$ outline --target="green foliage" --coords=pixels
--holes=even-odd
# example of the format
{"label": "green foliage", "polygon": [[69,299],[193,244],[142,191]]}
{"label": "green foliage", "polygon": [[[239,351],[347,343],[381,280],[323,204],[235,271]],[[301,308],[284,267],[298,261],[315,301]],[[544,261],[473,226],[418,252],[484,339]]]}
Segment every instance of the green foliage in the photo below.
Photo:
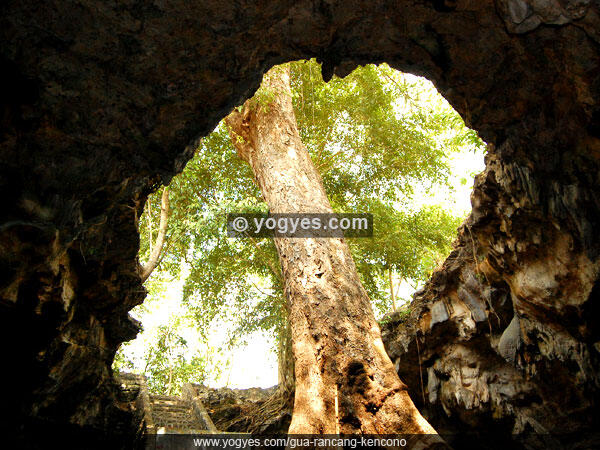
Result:
{"label": "green foliage", "polygon": [[[286,321],[278,257],[272,240],[236,240],[227,238],[225,225],[226,215],[230,211],[267,212],[268,208],[261,199],[258,187],[254,184],[250,167],[238,157],[232,146],[226,125],[222,122],[212,134],[205,138],[182,174],[174,179],[170,186],[171,215],[166,248],[158,271],[167,272],[174,277],[178,277],[183,266],[189,271],[183,290],[183,301],[198,330],[205,334],[214,318],[223,318],[237,325],[231,336],[231,344],[240,343],[244,337],[257,330],[265,330],[275,336]],[[146,211],[140,223],[142,242],[140,258],[145,259],[149,255],[148,210],[154,213],[153,223],[157,224],[160,198],[156,192],[148,201],[153,203]]]}
{"label": "green foliage", "polygon": [[185,356],[188,343],[179,333],[180,320],[175,320],[172,324],[158,326],[152,346],[148,346],[144,355],[145,365],[144,372],[148,377],[148,387],[151,392],[168,395],[179,394],[181,385],[186,382],[202,383],[206,375],[209,356],[198,353],[188,360]]}
{"label": "green foliage", "polygon": [[382,318],[378,320],[378,324],[382,327],[388,324],[393,322],[397,323],[401,323],[407,320],[410,316],[411,311],[410,307],[406,306],[394,312],[393,315],[389,314],[382,316]]}
{"label": "green foliage", "polygon": [[438,206],[428,206],[413,212],[397,210],[382,202],[373,201],[370,205],[374,218],[374,229],[373,238],[351,240],[350,244],[361,280],[372,301],[382,315],[392,308],[391,296],[385,283],[385,271],[390,270],[404,279],[409,279],[416,283],[427,280],[433,269],[440,264],[451,249],[451,242],[462,219],[453,216]]}
{"label": "green foliage", "polygon": [[[374,238],[350,240],[350,246],[361,278],[375,306],[382,312],[391,310],[391,298],[385,276],[389,269],[399,277],[417,282],[426,279],[436,265],[449,253],[451,241],[462,219],[436,206],[416,207],[413,198],[416,185],[423,191],[442,186],[448,188],[449,169],[447,155],[467,147],[475,151],[483,146],[475,132],[466,128],[462,120],[439,95],[435,96],[422,80],[400,74],[385,65],[361,67],[344,79],[334,78],[328,83],[322,82],[319,66],[313,61],[291,62],[291,82],[293,102],[301,137],[322,177],[332,205],[336,211],[374,213]],[[183,293],[185,307],[198,329],[204,333],[216,317],[236,323],[231,338],[232,345],[257,330],[267,331],[277,338],[286,321],[280,266],[272,240],[230,239],[226,237],[225,216],[230,211],[252,212],[268,210],[253,179],[250,167],[237,156],[223,122],[202,143],[182,174],[170,184],[171,214],[166,247],[158,271],[177,278],[184,267],[187,272]],[[149,223],[157,227],[160,208],[160,192],[150,197],[140,224],[142,261],[149,255]],[[180,361],[172,349],[169,366],[155,352],[148,355],[156,382],[165,383],[165,369]],[[155,351],[181,346],[176,333],[163,329],[156,338]],[[273,93],[261,89],[253,101],[264,107],[272,101]],[[188,362],[181,362],[180,373],[186,373]]]}
{"label": "green foliage", "polygon": [[461,118],[439,95],[432,98],[424,82],[417,79],[413,81],[384,65],[379,66],[369,65],[357,69],[345,79],[334,77],[328,84],[322,81],[319,68],[313,60],[291,63],[293,97],[296,115],[302,140],[309,150],[316,165],[322,173],[326,190],[333,204],[340,208],[352,207],[353,198],[368,199],[375,198],[386,201],[405,201],[413,192],[415,184],[427,187],[437,184],[446,184],[449,172],[446,156],[477,139],[477,145],[482,145],[475,132],[466,128]]}
{"label": "green foliage", "polygon": [[173,395],[180,394],[181,387],[185,382],[202,383],[208,378],[218,377],[222,372],[222,367],[216,363],[217,351],[207,346],[202,350],[196,350],[190,357],[187,339],[183,337],[182,332],[191,325],[185,322],[185,317],[174,317],[167,325],[159,325],[150,336],[146,336],[147,345],[144,346],[144,352],[142,356],[143,367],[138,367],[135,360],[128,353],[127,348],[129,344],[122,346],[117,353],[112,367],[118,371],[131,372],[141,372],[147,376],[149,391],[154,394]]}
{"label": "green foliage", "polygon": [[[153,277],[145,284],[150,294],[144,303],[134,309],[134,314],[142,320],[167,313],[166,320],[162,319],[158,325],[144,329],[138,339],[124,344],[119,348],[112,367],[117,371],[143,373],[147,377],[150,393],[172,395],[179,394],[182,384],[186,382],[203,383],[209,380],[218,378],[230,362],[222,357],[221,350],[210,347],[207,340],[200,336],[195,336],[193,319],[187,312],[173,311],[169,307],[165,309],[165,303],[172,299],[168,292],[173,282],[164,273]],[[188,342],[186,335],[191,337],[192,343]]]}

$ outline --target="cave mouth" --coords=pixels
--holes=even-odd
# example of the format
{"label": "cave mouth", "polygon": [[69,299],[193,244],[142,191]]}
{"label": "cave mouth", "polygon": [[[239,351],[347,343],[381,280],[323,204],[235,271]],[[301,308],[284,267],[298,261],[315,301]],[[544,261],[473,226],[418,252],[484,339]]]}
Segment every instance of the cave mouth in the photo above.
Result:
{"label": "cave mouth", "polygon": [[[378,319],[392,312],[408,314],[410,297],[448,256],[457,228],[470,212],[470,187],[468,180],[483,170],[484,144],[428,80],[391,69],[387,64],[362,66],[344,78],[335,77],[325,84],[319,63],[304,60],[291,63],[293,103],[301,136],[322,176],[339,212],[372,212],[368,208],[382,209],[380,203],[387,200],[386,209],[377,212],[376,221],[387,212],[399,217],[381,217],[383,226],[375,225],[373,243],[354,248],[362,267],[371,266],[360,275],[370,281],[369,290]],[[185,169],[172,179],[167,191],[164,187],[149,197],[138,225],[141,236],[140,261],[148,261],[158,245],[163,245],[158,264],[145,284],[150,294],[144,303],[131,311],[134,318],[141,322],[143,331],[132,341],[121,345],[112,368],[117,372],[130,372],[145,375],[150,395],[181,395],[182,386],[189,382],[213,387],[266,388],[278,384],[278,343],[285,327],[285,307],[278,280],[273,278],[273,267],[279,265],[274,248],[263,241],[241,242],[225,238],[223,216],[232,211],[267,211],[249,168],[235,153],[227,125],[222,121],[208,137],[203,138]],[[346,202],[364,186],[383,184],[392,177],[403,178],[389,189],[371,189],[356,201]],[[385,234],[403,236],[408,242],[403,248],[386,251],[385,247],[394,243]],[[401,163],[418,169],[397,169]],[[164,237],[160,236],[166,210]],[[394,114],[394,118],[380,118],[385,114]],[[373,178],[382,172],[382,181]],[[258,91],[256,97],[269,95]],[[383,159],[380,152],[391,153]],[[217,281],[205,282],[210,277]]]}
{"label": "cave mouth", "polygon": [[[412,329],[394,321],[385,342],[401,377],[409,386],[426,386],[422,400],[434,413],[452,414],[454,430],[484,429],[494,419],[513,427],[505,437],[529,448],[547,448],[545,437],[564,432],[564,447],[590,447],[589,430],[599,427],[598,332],[591,302],[597,298],[600,246],[596,231],[600,226],[598,137],[600,10],[597,2],[498,0],[494,2],[277,2],[264,9],[261,4],[202,2],[104,4],[100,7],[49,0],[41,4],[32,1],[12,2],[2,9],[0,58],[11,81],[0,86],[2,114],[0,185],[6,200],[0,227],[1,340],[10,369],[2,373],[7,392],[2,406],[19,443],[46,445],[53,431],[60,443],[72,433],[114,442],[117,448],[137,440],[141,422],[113,382],[110,368],[116,348],[138,332],[127,311],[144,300],[137,260],[139,242],[136,224],[148,194],[180,172],[198,146],[189,144],[196,136],[205,136],[234,105],[252,94],[266,69],[276,63],[318,55],[326,78],[350,72],[359,63],[387,61],[395,68],[427,76],[487,143],[486,172],[474,183],[472,215],[455,251],[419,296]],[[497,350],[505,328],[489,329],[487,321],[463,320],[470,315],[485,319],[489,311],[482,300],[507,321],[516,315],[521,332],[509,362]]]}

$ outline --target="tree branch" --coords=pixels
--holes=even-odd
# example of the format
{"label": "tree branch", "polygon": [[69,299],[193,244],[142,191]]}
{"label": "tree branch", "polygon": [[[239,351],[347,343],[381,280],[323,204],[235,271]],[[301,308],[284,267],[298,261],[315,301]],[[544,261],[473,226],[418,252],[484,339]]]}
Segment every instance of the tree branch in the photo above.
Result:
{"label": "tree branch", "polygon": [[161,197],[161,205],[160,224],[158,234],[148,261],[142,268],[141,278],[142,282],[146,281],[157,265],[163,248],[166,236],[170,211],[169,206],[168,187],[165,187]]}

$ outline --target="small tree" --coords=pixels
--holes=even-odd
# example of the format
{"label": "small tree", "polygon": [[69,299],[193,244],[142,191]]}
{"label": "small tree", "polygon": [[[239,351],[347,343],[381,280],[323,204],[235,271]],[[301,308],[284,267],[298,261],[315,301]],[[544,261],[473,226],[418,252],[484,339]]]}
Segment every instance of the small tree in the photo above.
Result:
{"label": "small tree", "polygon": [[175,319],[170,324],[158,326],[152,346],[147,347],[144,358],[146,364],[143,371],[148,377],[149,390],[154,393],[169,395],[179,394],[182,384],[186,382],[202,383],[210,371],[216,368],[211,366],[209,356],[198,352],[190,358],[186,358],[188,343],[180,333],[181,320]]}
{"label": "small tree", "polygon": [[[163,323],[143,331],[140,337],[144,343],[140,355],[138,342],[132,341],[121,346],[115,357],[113,368],[119,371],[142,373],[147,376],[149,389],[152,394],[174,395],[179,394],[182,384],[186,382],[203,383],[210,379],[217,379],[228,365],[228,361],[223,361],[220,351],[208,345],[207,338],[194,339],[194,345],[189,346],[185,334],[195,331],[187,312],[176,311],[171,313]],[[166,298],[164,287],[170,281],[153,277],[147,284],[149,295],[146,301],[136,309],[135,313],[143,319],[161,310],[161,304],[172,299]],[[139,351],[132,352],[132,347]]]}

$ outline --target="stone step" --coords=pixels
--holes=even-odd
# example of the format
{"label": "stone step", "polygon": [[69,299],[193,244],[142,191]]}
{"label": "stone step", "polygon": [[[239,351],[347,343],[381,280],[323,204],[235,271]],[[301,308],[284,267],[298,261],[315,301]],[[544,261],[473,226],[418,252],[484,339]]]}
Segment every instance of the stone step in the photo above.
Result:
{"label": "stone step", "polygon": [[202,428],[201,424],[198,423],[194,413],[193,404],[189,401],[179,397],[156,395],[150,395],[150,405],[152,417],[154,423],[154,427],[159,428],[164,428],[168,430],[190,430]]}
{"label": "stone step", "polygon": [[155,412],[157,413],[153,413],[153,416],[159,417],[170,418],[177,418],[175,417],[184,418],[192,418],[189,420],[195,420],[195,419],[191,412]]}
{"label": "stone step", "polygon": [[149,433],[156,433],[160,431],[168,433],[213,433],[218,432],[203,405],[186,384],[182,388],[182,396],[151,394],[148,391],[145,377],[133,374],[123,374],[119,379],[124,397],[129,394],[131,401],[136,401],[143,411]]}
{"label": "stone step", "polygon": [[165,400],[176,401],[180,401],[182,400],[180,397],[176,396],[171,396],[159,394],[151,394],[150,397],[151,400]]}
{"label": "stone step", "polygon": [[194,417],[193,415],[193,411],[190,407],[190,409],[182,410],[154,410],[153,412],[153,416],[172,417],[180,416],[183,417]]}
{"label": "stone step", "polygon": [[152,408],[154,410],[167,411],[165,410],[178,411],[184,411],[191,410],[192,406],[190,405],[168,405],[164,406],[160,405],[153,405]]}

